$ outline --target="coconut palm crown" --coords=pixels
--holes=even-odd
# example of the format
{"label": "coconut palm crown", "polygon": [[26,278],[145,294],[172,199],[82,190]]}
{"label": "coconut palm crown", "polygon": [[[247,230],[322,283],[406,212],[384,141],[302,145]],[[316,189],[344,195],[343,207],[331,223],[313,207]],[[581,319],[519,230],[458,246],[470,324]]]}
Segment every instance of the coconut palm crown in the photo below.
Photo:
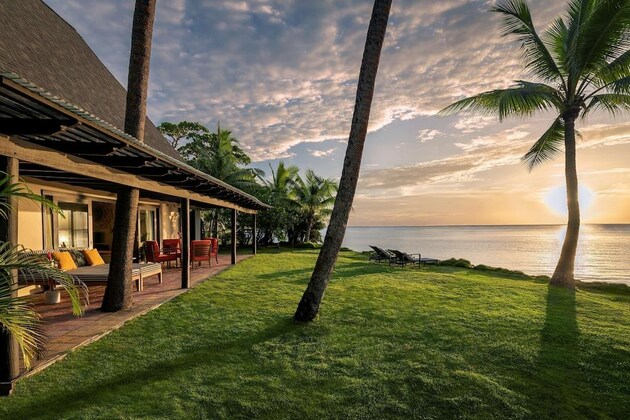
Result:
{"label": "coconut palm crown", "polygon": [[528,5],[522,0],[504,0],[490,9],[502,16],[502,35],[515,37],[521,47],[526,70],[535,81],[517,80],[513,86],[483,93],[454,103],[440,112],[445,115],[466,111],[497,115],[500,120],[513,116],[519,117],[530,116],[540,111],[553,111],[558,114],[549,127],[522,158],[530,170],[560,153],[564,147],[568,213],[568,226],[560,258],[551,280],[552,284],[574,288],[574,265],[579,232],[580,218],[576,161],[576,141],[575,122],[578,117],[584,118],[592,111],[600,110],[616,114],[630,109],[630,0],[569,0],[565,16],[555,19],[541,36],[536,31]]}

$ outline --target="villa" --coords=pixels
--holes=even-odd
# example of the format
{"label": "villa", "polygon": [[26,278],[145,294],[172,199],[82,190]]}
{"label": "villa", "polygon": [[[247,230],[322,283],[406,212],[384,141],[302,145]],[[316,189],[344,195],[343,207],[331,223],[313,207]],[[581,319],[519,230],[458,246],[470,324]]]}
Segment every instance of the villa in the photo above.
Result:
{"label": "villa", "polygon": [[[236,220],[238,212],[251,215],[245,223],[251,223],[255,235],[256,213],[267,206],[254,197],[196,170],[185,163],[151,121],[147,119],[144,142],[140,142],[118,128],[124,126],[125,90],[74,29],[40,0],[10,0],[0,2],[0,170],[23,179],[32,191],[51,199],[63,210],[63,218],[30,202],[20,202],[9,221],[0,230],[0,240],[20,244],[32,250],[67,248],[97,248],[106,254],[111,248],[117,190],[122,186],[131,186],[141,190],[136,241],[139,249],[144,241],[181,238],[183,256],[188,254],[188,242],[201,236],[199,209],[230,208],[232,216],[231,264],[236,263]],[[10,390],[19,360],[2,335],[0,352],[0,385]],[[190,286],[190,266],[184,261],[178,274],[183,289]]]}

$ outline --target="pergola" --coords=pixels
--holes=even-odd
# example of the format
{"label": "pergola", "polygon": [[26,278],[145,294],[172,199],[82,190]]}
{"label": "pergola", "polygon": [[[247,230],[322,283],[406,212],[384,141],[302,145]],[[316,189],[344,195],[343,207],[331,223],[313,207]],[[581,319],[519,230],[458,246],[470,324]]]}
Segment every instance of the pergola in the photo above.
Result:
{"label": "pergola", "polygon": [[[258,211],[269,207],[252,196],[195,169],[181,161],[141,142],[105,121],[54,95],[13,73],[0,71],[0,170],[14,176],[70,186],[78,190],[103,191],[114,194],[123,186],[139,188],[141,197],[179,203],[181,207],[182,247],[182,267],[181,280],[182,288],[188,288],[190,276],[189,252],[190,234],[190,208],[231,208],[232,240],[232,264],[236,263],[236,220],[238,212],[252,215],[253,237],[256,238],[256,215]],[[15,343],[6,333],[0,333],[0,394],[8,393],[19,370],[19,360]],[[7,223],[0,223],[0,240],[17,243],[17,212],[13,211]],[[254,239],[252,252],[256,253],[256,244]]]}

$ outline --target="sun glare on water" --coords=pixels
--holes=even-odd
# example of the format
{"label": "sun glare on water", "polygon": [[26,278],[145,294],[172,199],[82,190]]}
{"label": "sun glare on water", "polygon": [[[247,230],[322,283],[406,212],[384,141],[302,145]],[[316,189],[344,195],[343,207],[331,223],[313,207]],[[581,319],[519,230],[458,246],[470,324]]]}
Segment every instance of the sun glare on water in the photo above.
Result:
{"label": "sun glare on water", "polygon": [[[550,189],[544,196],[544,202],[554,213],[566,216],[568,213],[567,208],[566,189],[566,185],[560,185]],[[595,197],[595,193],[587,187],[583,185],[579,185],[579,201],[581,213],[585,213],[592,204]]]}

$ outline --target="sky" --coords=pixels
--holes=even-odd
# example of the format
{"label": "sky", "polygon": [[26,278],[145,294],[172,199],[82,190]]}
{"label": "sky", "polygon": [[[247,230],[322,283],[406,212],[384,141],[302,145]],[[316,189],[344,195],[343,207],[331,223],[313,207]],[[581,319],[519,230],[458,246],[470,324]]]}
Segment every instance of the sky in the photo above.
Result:
{"label": "sky", "polygon": [[[467,115],[441,117],[436,112],[458,99],[492,89],[507,87],[514,80],[527,78],[521,67],[519,46],[499,34],[499,18],[488,12],[494,1],[448,0],[434,1],[394,0],[380,63],[358,187],[349,226],[388,225],[523,224],[565,223],[564,168],[562,156],[529,172],[520,158],[554,120],[552,114],[499,122],[496,118]],[[280,161],[335,179],[340,177],[352,115],[361,58],[372,5],[371,0],[256,0],[252,1],[160,0],[157,5],[149,86],[148,113],[153,122],[198,121],[212,128],[218,123],[231,130],[258,167],[267,172]],[[583,223],[630,223],[630,114],[614,117],[595,113],[579,123],[578,164]],[[126,84],[134,0],[44,0],[75,28],[120,82]],[[534,21],[540,30],[564,11],[566,1],[530,0]]]}

